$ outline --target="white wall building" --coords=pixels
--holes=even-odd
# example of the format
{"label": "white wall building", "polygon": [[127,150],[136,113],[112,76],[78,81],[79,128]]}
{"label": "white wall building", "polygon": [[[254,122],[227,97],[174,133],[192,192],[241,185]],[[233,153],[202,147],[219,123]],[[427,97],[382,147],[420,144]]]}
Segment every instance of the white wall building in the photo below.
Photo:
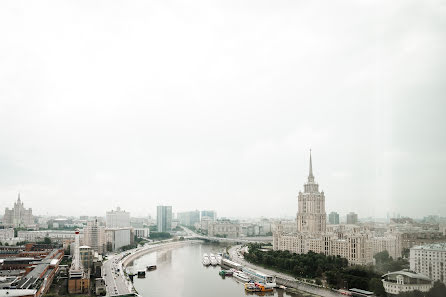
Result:
{"label": "white wall building", "polygon": [[445,283],[446,279],[446,243],[437,243],[435,244],[431,244],[420,246],[415,246],[410,249],[410,269],[418,273],[425,275],[434,281],[440,281]]}
{"label": "white wall building", "polygon": [[119,249],[124,246],[130,245],[133,241],[133,228],[109,228],[105,229],[105,237],[107,248],[112,249],[110,250],[115,251]]}
{"label": "white wall building", "polygon": [[141,238],[148,238],[150,234],[150,229],[148,228],[134,228],[134,233],[136,237]]}
{"label": "white wall building", "polygon": [[412,291],[417,290],[423,292],[428,292],[433,286],[432,280],[428,277],[422,274],[417,273],[409,270],[401,270],[403,271],[390,272],[382,276],[382,280],[385,291],[389,294],[395,295],[399,295],[400,293]]}
{"label": "white wall building", "polygon": [[[49,238],[53,241],[61,242],[68,239],[70,240],[74,240],[75,238],[75,232],[71,231],[57,230],[41,230],[37,231],[18,231],[18,237],[24,240],[24,241],[33,242],[43,241],[45,237]],[[83,239],[83,235],[81,232],[80,236],[81,240]]]}
{"label": "white wall building", "polygon": [[120,209],[120,207],[117,207],[116,211],[113,210],[106,212],[106,227],[109,228],[124,228],[129,227],[131,226],[130,221],[130,213]]}
{"label": "white wall building", "polygon": [[12,228],[7,228],[3,229],[0,229],[0,242],[4,242],[13,238],[14,238],[14,229]]}

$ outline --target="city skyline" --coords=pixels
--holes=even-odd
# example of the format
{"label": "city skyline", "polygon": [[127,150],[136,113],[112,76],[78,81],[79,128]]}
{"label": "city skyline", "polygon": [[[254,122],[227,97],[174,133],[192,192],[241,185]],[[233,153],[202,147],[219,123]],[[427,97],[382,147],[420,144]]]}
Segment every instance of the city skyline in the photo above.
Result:
{"label": "city skyline", "polygon": [[446,109],[444,75],[446,37],[444,12],[432,4],[406,0],[400,3],[349,1],[340,6],[330,2],[322,4],[280,1],[272,6],[266,1],[256,1],[255,5],[241,5],[239,1],[212,2],[200,0],[186,5],[139,1],[137,11],[131,3],[83,5],[61,0],[54,8],[32,3],[23,11],[12,2],[3,3],[0,12],[0,36],[3,45],[0,49],[0,77],[3,83],[0,92],[0,198],[8,206],[19,192],[36,214],[95,215],[121,205],[137,217],[152,213],[158,204],[172,205],[178,212],[198,208],[217,210],[220,216],[249,216],[249,207],[260,202],[258,216],[294,217],[298,192],[307,173],[308,151],[313,150],[315,176],[325,192],[327,211],[356,212],[361,217],[386,217],[388,212],[414,217],[446,214],[446,201],[443,190],[446,144],[443,136],[446,119],[441,112]]}

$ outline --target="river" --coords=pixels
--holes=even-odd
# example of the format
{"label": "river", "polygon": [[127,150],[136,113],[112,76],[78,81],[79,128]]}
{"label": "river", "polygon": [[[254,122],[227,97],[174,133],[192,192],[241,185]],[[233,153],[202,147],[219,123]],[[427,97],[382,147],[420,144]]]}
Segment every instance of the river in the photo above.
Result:
{"label": "river", "polygon": [[[139,294],[143,297],[156,297],[160,296],[173,297],[240,297],[248,295],[253,296],[259,296],[245,292],[243,284],[230,277],[222,278],[218,273],[221,267],[206,267],[202,265],[201,260],[204,253],[216,253],[225,251],[225,246],[212,244],[193,244],[179,248],[153,252],[145,255],[135,260],[127,266],[135,271],[144,269],[149,265],[157,265],[157,269],[153,271],[148,271],[145,278],[134,278],[134,285]],[[270,296],[299,296],[299,295],[287,293],[280,289],[275,289],[274,293],[267,294]]]}

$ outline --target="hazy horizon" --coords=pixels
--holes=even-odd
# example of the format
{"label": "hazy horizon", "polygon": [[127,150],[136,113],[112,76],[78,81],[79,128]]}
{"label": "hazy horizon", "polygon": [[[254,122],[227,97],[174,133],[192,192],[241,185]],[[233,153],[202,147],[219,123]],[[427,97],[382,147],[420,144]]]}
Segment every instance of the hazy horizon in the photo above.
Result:
{"label": "hazy horizon", "polygon": [[388,213],[419,218],[428,215],[446,215],[444,183],[446,164],[446,140],[444,136],[446,101],[446,5],[436,1],[351,1],[310,3],[282,1],[171,1],[108,1],[100,4],[87,1],[3,1],[0,6],[0,212],[12,207],[19,191],[26,208],[32,207],[34,215],[105,215],[105,211],[121,207],[136,217],[154,215],[157,205],[172,205],[174,212],[212,208],[221,217],[294,217],[297,211],[297,196],[307,179],[310,148],[312,152],[315,179],[325,193],[327,213],[334,211],[343,214],[353,211],[361,217],[385,217]]}

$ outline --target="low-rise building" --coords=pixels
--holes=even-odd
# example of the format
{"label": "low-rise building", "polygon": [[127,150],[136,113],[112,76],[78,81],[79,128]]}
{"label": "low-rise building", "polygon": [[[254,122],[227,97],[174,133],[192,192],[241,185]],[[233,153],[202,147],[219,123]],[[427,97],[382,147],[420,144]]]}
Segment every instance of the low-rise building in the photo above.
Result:
{"label": "low-rise building", "polygon": [[5,242],[14,238],[14,229],[12,228],[7,228],[3,229],[0,229],[0,242],[4,243]]}
{"label": "low-rise building", "polygon": [[[18,238],[22,239],[24,241],[33,242],[37,242],[42,241],[46,238],[50,238],[53,241],[55,241],[59,243],[63,243],[66,240],[74,240],[76,234],[72,231],[58,230],[40,230],[38,231],[18,231]],[[83,236],[82,232],[81,235],[81,241],[83,237]]]}
{"label": "low-rise building", "polygon": [[382,276],[382,280],[384,288],[387,294],[395,295],[399,295],[400,293],[418,290],[422,292],[428,292],[433,286],[432,280],[428,277],[422,274],[417,273],[413,271],[407,270],[403,270],[401,271],[390,272]]}
{"label": "low-rise building", "polygon": [[150,233],[150,229],[148,228],[134,228],[134,233],[136,237],[141,238],[149,238]]}

